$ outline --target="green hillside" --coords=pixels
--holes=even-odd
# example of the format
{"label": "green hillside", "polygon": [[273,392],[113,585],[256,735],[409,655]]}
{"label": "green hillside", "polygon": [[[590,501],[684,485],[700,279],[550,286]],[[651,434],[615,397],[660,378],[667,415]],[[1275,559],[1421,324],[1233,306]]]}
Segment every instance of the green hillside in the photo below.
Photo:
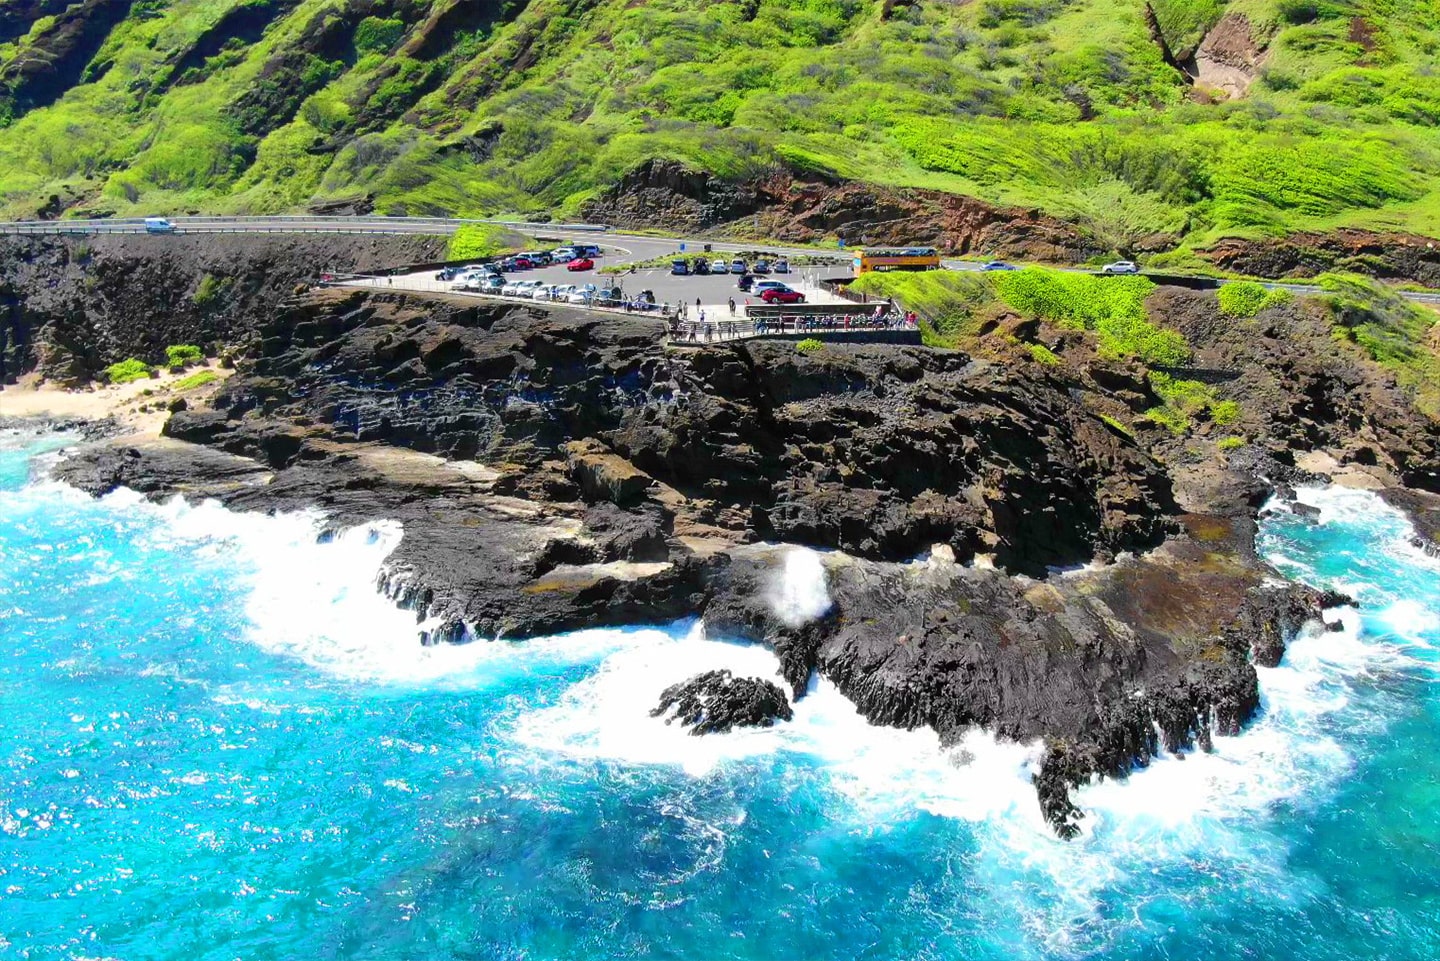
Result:
{"label": "green hillside", "polygon": [[422,214],[577,213],[585,202],[648,157],[675,158],[734,179],[759,176],[779,162],[800,171],[888,185],[926,187],[1044,209],[1083,226],[1118,250],[1163,233],[1162,245],[1352,226],[1440,235],[1440,74],[1440,2],[1418,0],[1154,0],[1152,30],[1139,0],[882,0],[134,0],[10,0],[0,11],[0,215],[31,216],[53,195],[50,213],[273,212],[367,196],[379,212]]}

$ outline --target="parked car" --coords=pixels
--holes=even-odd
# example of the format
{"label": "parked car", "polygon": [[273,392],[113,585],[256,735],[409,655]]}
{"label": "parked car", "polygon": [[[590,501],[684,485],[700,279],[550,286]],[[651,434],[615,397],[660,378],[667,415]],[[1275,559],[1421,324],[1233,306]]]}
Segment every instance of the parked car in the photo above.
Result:
{"label": "parked car", "polygon": [[495,293],[499,291],[506,283],[505,279],[501,276],[497,274],[491,274],[481,278],[478,282],[478,289],[484,292]]}
{"label": "parked car", "polygon": [[508,257],[499,262],[499,269],[503,272],[511,272],[519,269],[516,258],[512,257]]}
{"label": "parked car", "polygon": [[742,291],[746,292],[750,292],[755,282],[756,278],[748,273],[744,273],[737,282],[737,288]]}
{"label": "parked car", "polygon": [[695,275],[710,275],[710,262],[706,259],[702,257],[696,258],[691,262],[691,273]]}
{"label": "parked car", "polygon": [[568,262],[575,259],[579,256],[574,247],[566,246],[551,251],[551,255],[554,262]]}
{"label": "parked car", "polygon": [[528,257],[522,255],[514,258],[515,269],[531,269],[540,266],[538,262]]}
{"label": "parked car", "polygon": [[672,260],[670,272],[673,275],[690,275],[690,267],[688,261],[681,259]]}
{"label": "parked car", "polygon": [[752,293],[759,295],[770,289],[789,289],[787,284],[781,281],[775,280],[758,280],[753,283],[752,289]]}
{"label": "parked car", "polygon": [[773,269],[775,273],[779,273],[788,274],[790,271],[790,267],[787,260],[782,259],[775,262]]}
{"label": "parked car", "polygon": [[760,296],[765,303],[779,303],[788,304],[806,302],[803,294],[787,287],[771,287],[763,291]]}
{"label": "parked car", "polygon": [[595,284],[587,284],[582,286],[574,288],[566,299],[570,304],[586,304],[591,302],[597,295],[598,289]]}
{"label": "parked car", "polygon": [[768,274],[770,271],[770,265],[768,261],[763,259],[757,261],[752,268],[752,272],[756,274]]}
{"label": "parked car", "polygon": [[446,282],[452,281],[459,277],[467,268],[455,267],[445,267],[435,274],[435,281]]}
{"label": "parked car", "polygon": [[1015,266],[1005,262],[996,260],[984,263],[981,267],[982,271],[1013,271],[1019,269]]}
{"label": "parked car", "polygon": [[501,289],[501,295],[519,297],[530,297],[534,287],[539,286],[539,281],[527,281],[523,280],[505,284]]}
{"label": "parked car", "polygon": [[730,263],[723,258],[714,260],[710,266],[712,274],[726,274],[730,272]]}
{"label": "parked car", "polygon": [[581,257],[598,258],[602,256],[601,248],[597,245],[591,244],[577,243],[572,245],[576,256]]}
{"label": "parked car", "polygon": [[1139,273],[1139,267],[1134,261],[1123,260],[1107,264],[1103,267],[1101,272],[1105,274],[1135,274]]}
{"label": "parked car", "polygon": [[568,262],[567,266],[567,270],[574,272],[592,270],[595,265],[593,260],[587,257],[576,257]]}
{"label": "parked car", "polygon": [[730,273],[735,274],[746,274],[748,270],[746,261],[742,259],[736,259],[730,262]]}

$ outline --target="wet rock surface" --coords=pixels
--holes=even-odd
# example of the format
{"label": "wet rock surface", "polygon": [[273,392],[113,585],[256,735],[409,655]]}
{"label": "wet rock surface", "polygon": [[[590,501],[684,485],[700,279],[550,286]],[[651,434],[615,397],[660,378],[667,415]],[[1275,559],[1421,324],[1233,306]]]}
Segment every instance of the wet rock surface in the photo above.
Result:
{"label": "wet rock surface", "polygon": [[650,712],[652,717],[666,717],[666,723],[676,723],[689,728],[692,735],[724,733],[738,727],[767,727],[779,722],[793,719],[793,711],[783,690],[772,682],[760,678],[736,677],[728,670],[720,669],[702,673],[664,690],[656,708]]}

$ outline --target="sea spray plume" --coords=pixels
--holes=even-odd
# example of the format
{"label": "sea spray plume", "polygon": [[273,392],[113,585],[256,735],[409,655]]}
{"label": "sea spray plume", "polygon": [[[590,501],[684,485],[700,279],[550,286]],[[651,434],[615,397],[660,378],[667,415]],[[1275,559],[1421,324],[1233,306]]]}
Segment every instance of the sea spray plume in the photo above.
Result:
{"label": "sea spray plume", "polygon": [[773,614],[787,627],[797,628],[826,614],[832,605],[824,566],[818,553],[808,548],[793,547],[786,550],[781,566],[766,589],[766,599]]}

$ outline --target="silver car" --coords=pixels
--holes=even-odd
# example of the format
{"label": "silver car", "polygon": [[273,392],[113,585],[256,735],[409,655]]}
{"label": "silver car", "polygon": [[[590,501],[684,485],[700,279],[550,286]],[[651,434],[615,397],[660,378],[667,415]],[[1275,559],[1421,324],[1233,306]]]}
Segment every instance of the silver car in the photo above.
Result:
{"label": "silver car", "polygon": [[1139,274],[1139,266],[1134,261],[1122,260],[1105,265],[1102,269],[1102,273],[1107,274]]}

